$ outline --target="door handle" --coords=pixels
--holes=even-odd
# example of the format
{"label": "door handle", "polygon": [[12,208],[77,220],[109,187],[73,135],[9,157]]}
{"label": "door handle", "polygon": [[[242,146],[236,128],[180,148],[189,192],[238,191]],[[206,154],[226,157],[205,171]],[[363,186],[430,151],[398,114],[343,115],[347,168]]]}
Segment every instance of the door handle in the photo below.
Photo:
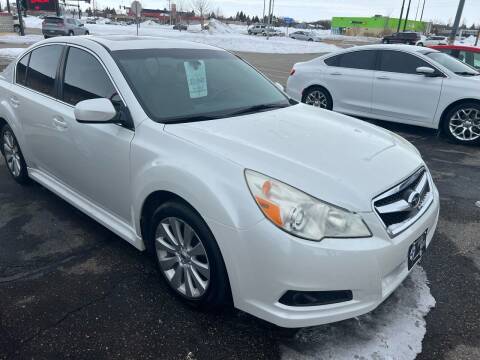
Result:
{"label": "door handle", "polygon": [[330,75],[333,75],[338,76],[343,74],[339,72],[338,72],[334,72],[330,73]]}
{"label": "door handle", "polygon": [[20,105],[20,101],[16,98],[15,97],[11,97],[10,100],[10,101],[12,105],[12,106],[17,107]]}
{"label": "door handle", "polygon": [[377,76],[376,78],[380,80],[390,80],[390,77],[386,76]]}
{"label": "door handle", "polygon": [[68,128],[67,124],[63,118],[59,117],[53,117],[53,125],[59,130],[63,131],[67,129]]}

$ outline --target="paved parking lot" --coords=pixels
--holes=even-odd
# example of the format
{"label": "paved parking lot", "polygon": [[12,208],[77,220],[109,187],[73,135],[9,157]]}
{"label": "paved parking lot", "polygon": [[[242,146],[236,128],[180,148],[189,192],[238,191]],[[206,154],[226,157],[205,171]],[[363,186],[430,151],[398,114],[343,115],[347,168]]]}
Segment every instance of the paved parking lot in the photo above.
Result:
{"label": "paved parking lot", "polygon": [[[0,358],[93,358],[200,359],[278,359],[283,345],[297,346],[296,331],[277,328],[243,313],[231,310],[216,314],[206,314],[187,308],[170,295],[149,258],[39,185],[20,187],[9,178],[4,162],[0,159]],[[422,262],[437,304],[427,317],[427,330],[420,359],[480,359],[480,307],[478,303],[480,284],[480,208],[475,203],[480,200],[480,148],[451,145],[433,131],[406,126],[381,124],[413,142],[423,154],[439,188],[442,208],[439,227],[426,258]],[[312,57],[303,55],[241,54],[274,80],[284,83],[292,64]]]}

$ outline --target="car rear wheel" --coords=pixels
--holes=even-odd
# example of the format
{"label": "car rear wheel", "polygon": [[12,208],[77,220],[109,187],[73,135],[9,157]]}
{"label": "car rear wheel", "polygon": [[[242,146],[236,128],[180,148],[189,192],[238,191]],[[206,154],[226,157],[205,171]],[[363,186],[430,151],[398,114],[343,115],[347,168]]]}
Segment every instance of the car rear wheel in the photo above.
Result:
{"label": "car rear wheel", "polygon": [[443,127],[443,133],[453,142],[464,144],[480,144],[480,104],[472,102],[468,103],[464,103],[456,106],[447,113],[445,115],[442,123]]}
{"label": "car rear wheel", "polygon": [[85,35],[90,35],[89,31],[87,31],[89,30],[85,31]]}
{"label": "car rear wheel", "polygon": [[0,132],[1,138],[1,152],[3,155],[8,169],[11,175],[17,183],[23,184],[28,183],[29,180],[26,163],[17,140],[12,130],[9,125],[4,125]]}
{"label": "car rear wheel", "polygon": [[388,44],[391,42],[388,40],[383,40],[382,43],[384,44]]}
{"label": "car rear wheel", "polygon": [[333,107],[333,103],[330,95],[327,90],[321,87],[317,86],[306,90],[302,100],[305,104],[320,108],[331,110]]}
{"label": "car rear wheel", "polygon": [[173,201],[162,204],[154,213],[150,222],[147,243],[149,250],[154,253],[160,272],[172,291],[190,305],[207,310],[215,309],[228,302],[230,295],[229,283],[224,262],[216,241],[208,226],[198,214],[188,206],[180,202]]}
{"label": "car rear wheel", "polygon": [[424,44],[420,42],[420,43],[417,44],[418,46],[423,47],[424,45]]}
{"label": "car rear wheel", "polygon": [[313,42],[313,39],[309,38],[311,39],[308,39],[309,42]]}
{"label": "car rear wheel", "polygon": [[73,31],[69,31],[68,34],[68,36],[74,36],[74,32]]}

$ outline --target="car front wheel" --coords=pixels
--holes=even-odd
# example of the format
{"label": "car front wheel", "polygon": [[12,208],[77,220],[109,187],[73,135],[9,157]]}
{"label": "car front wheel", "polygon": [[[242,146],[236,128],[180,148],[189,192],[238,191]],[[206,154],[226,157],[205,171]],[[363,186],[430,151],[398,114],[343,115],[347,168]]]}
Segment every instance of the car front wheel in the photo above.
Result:
{"label": "car front wheel", "polygon": [[29,180],[26,163],[17,140],[12,130],[9,125],[4,125],[0,132],[1,136],[1,152],[3,155],[8,169],[11,175],[17,183],[23,184],[27,183]]}
{"label": "car front wheel", "polygon": [[324,88],[316,86],[311,88],[306,91],[304,95],[302,100],[305,104],[320,108],[331,110],[333,107],[333,103],[330,95]]}
{"label": "car front wheel", "polygon": [[151,220],[147,238],[149,250],[154,253],[160,272],[172,291],[190,305],[207,310],[215,309],[228,302],[230,295],[229,283],[224,262],[218,246],[214,237],[204,220],[190,207],[180,202],[168,202],[161,205],[154,213]]}
{"label": "car front wheel", "polygon": [[449,111],[445,116],[443,120],[443,132],[448,138],[454,142],[464,144],[480,144],[480,104],[472,102],[468,103],[464,103],[456,106]]}

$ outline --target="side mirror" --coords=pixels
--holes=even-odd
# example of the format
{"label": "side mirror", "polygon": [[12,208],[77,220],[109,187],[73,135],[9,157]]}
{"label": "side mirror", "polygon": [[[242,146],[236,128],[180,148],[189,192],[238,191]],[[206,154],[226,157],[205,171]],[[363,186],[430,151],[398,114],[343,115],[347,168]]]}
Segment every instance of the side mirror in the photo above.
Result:
{"label": "side mirror", "polygon": [[426,67],[420,67],[416,68],[416,70],[417,74],[421,74],[427,76],[435,76],[436,72],[436,70],[430,67]]}
{"label": "side mirror", "polygon": [[96,99],[91,99],[82,101],[77,104],[74,109],[74,112],[76,120],[81,123],[108,123],[116,117],[117,113],[112,103],[109,99],[103,98]]}
{"label": "side mirror", "polygon": [[281,84],[277,82],[275,82],[275,86],[282,91],[285,91],[284,86]]}

